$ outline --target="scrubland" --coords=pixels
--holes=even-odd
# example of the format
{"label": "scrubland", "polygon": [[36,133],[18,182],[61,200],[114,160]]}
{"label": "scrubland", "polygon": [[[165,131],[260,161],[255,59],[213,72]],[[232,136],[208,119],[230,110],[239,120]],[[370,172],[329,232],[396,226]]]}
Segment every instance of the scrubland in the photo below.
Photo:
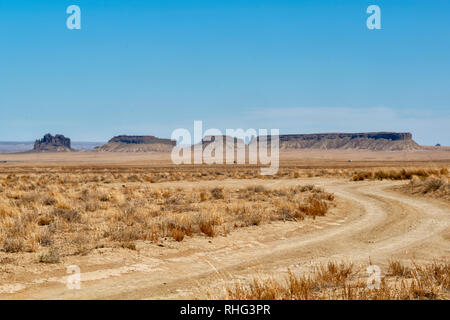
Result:
{"label": "scrubland", "polygon": [[448,176],[442,176],[438,177],[429,177],[425,179],[413,179],[407,184],[398,188],[398,189],[413,195],[424,195],[443,200],[450,201],[450,184],[448,181]]}
{"label": "scrubland", "polygon": [[450,199],[450,185],[448,181],[449,171],[447,168],[435,169],[425,169],[422,168],[418,169],[408,169],[386,170],[368,170],[357,173],[352,178],[353,181],[373,180],[409,180],[410,182],[396,188],[396,190],[400,190],[415,195],[420,196],[424,195],[449,201]]}
{"label": "scrubland", "polygon": [[301,220],[325,215],[329,207],[333,205],[334,195],[312,185],[268,189],[261,185],[248,186],[244,188],[228,189],[221,187],[195,189],[162,187],[133,174],[127,176],[108,174],[99,175],[57,174],[10,174],[0,178],[0,231],[1,249],[7,253],[28,252],[40,252],[47,248],[48,253],[41,253],[39,259],[43,262],[58,262],[58,255],[70,255],[85,254],[95,248],[107,246],[122,246],[131,249],[135,247],[134,241],[141,240],[156,242],[161,238],[171,238],[180,242],[187,236],[191,237],[198,235],[210,237],[227,234],[233,229],[280,220]]}
{"label": "scrubland", "polygon": [[[245,281],[237,281],[225,286],[222,294],[212,293],[210,298],[246,299],[449,299],[449,263],[441,258],[449,248],[448,225],[449,175],[446,161],[426,164],[418,163],[404,165],[380,163],[367,164],[342,162],[338,165],[299,165],[290,162],[283,165],[275,176],[261,176],[259,168],[250,166],[174,166],[162,164],[156,166],[84,165],[41,165],[35,166],[5,165],[0,168],[0,268],[3,272],[0,293],[9,291],[9,284],[19,280],[23,287],[31,263],[38,266],[33,272],[52,272],[73,263],[83,266],[82,257],[97,257],[105,249],[112,250],[109,257],[119,269],[129,267],[117,257],[126,255],[137,261],[146,255],[169,265],[159,273],[152,269],[155,283],[168,282],[181,274],[170,262],[173,256],[186,257],[184,279],[175,281],[171,290],[198,285],[190,282],[196,267],[207,275],[211,266],[201,264],[195,254],[198,250],[213,257],[217,269],[229,269],[232,260],[246,270],[257,260],[261,266],[287,270],[286,278],[245,276]],[[379,291],[367,288],[366,264],[333,261],[322,263],[305,273],[289,270],[297,258],[305,263],[332,253],[356,258],[367,250],[385,259],[387,245],[392,258],[397,255],[399,248],[409,248],[420,256],[427,251],[427,258],[407,265],[395,259],[388,261],[389,272],[382,276]],[[167,297],[169,293],[158,286],[140,296],[145,297],[151,292],[158,298]],[[135,289],[130,285],[121,284],[118,299]],[[207,292],[215,277],[207,276],[202,291]],[[255,244],[273,250],[244,249]],[[279,263],[271,256],[279,251],[283,259]],[[423,237],[425,250],[415,248]],[[211,252],[202,244],[214,241],[219,244],[211,244]],[[227,259],[220,258],[219,250],[231,250],[224,253]],[[435,199],[443,200],[444,204],[435,206]],[[431,262],[428,255],[433,255],[438,259]],[[192,298],[193,290],[183,298]],[[402,200],[400,195],[417,202]],[[390,196],[399,197],[396,202]]]}
{"label": "scrubland", "polygon": [[422,179],[432,177],[448,176],[449,172],[447,168],[435,169],[425,168],[417,168],[411,169],[394,169],[388,170],[384,169],[378,170],[365,170],[356,173],[353,177],[353,181],[372,180],[401,180]]}

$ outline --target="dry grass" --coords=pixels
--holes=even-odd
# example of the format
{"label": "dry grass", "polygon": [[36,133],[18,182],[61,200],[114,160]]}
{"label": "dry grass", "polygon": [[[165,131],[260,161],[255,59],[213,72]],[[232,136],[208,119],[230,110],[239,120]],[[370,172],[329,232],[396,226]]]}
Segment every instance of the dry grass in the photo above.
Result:
{"label": "dry grass", "polygon": [[449,172],[447,168],[436,169],[424,168],[416,168],[414,169],[403,169],[381,170],[367,170],[355,173],[352,178],[353,181],[374,180],[382,180],[386,179],[393,180],[410,180],[409,184],[394,189],[397,189],[412,194],[416,194],[425,195],[446,200],[450,200],[450,185],[448,181],[449,176]]}
{"label": "dry grass", "polygon": [[424,195],[445,200],[450,201],[450,183],[448,182],[448,178],[444,176],[438,177],[429,177],[423,180],[419,179],[414,179],[410,181],[410,183],[400,187],[398,189],[411,194],[415,194]]}
{"label": "dry grass", "polygon": [[199,236],[213,237],[226,234],[237,228],[255,226],[273,221],[299,220],[325,215],[334,200],[333,195],[311,185],[268,189],[260,185],[233,189],[218,187],[190,189],[186,188],[164,187],[152,182],[152,178],[138,173],[125,175],[106,172],[102,174],[50,173],[44,174],[14,174],[0,175],[0,249],[5,252],[15,254],[22,252],[36,252],[40,262],[55,262],[59,261],[50,249],[58,248],[58,257],[69,255],[84,255],[96,248],[105,246],[135,249],[137,241],[147,241],[156,242],[162,239],[170,238],[178,242],[184,241],[186,237]]}
{"label": "dry grass", "polygon": [[410,269],[397,260],[392,260],[389,262],[389,266],[388,273],[393,276],[403,277],[406,276],[411,275],[411,273]]}
{"label": "dry grass", "polygon": [[359,172],[355,173],[352,178],[353,181],[372,180],[386,180],[384,179],[393,180],[409,180],[415,178],[421,178],[423,179],[432,176],[448,176],[448,169],[446,168],[439,169],[421,168],[413,168],[415,169],[410,169],[372,170],[366,170]]}
{"label": "dry grass", "polygon": [[353,264],[330,262],[326,265],[319,265],[311,273],[298,275],[289,271],[284,280],[278,280],[272,277],[261,278],[254,278],[249,283],[236,282],[232,285],[225,288],[225,294],[219,298],[226,299],[249,300],[311,300],[334,299],[353,300],[357,299],[364,300],[387,300],[400,299],[404,300],[417,299],[446,299],[450,297],[449,291],[450,277],[450,263],[441,263],[435,262],[428,265],[414,265],[409,272],[399,261],[390,261],[389,266],[390,273],[394,271],[395,275],[389,274],[381,278],[379,289],[367,287],[367,277],[362,270],[355,270]]}
{"label": "dry grass", "polygon": [[49,252],[40,255],[39,258],[39,262],[44,263],[58,263],[60,260],[60,256],[59,251],[56,247],[52,247],[47,251]]}
{"label": "dry grass", "polygon": [[[127,165],[121,164],[107,165],[99,163],[73,164],[58,163],[53,161],[49,163],[29,164],[17,166],[0,166],[0,175],[4,177],[10,176],[10,181],[25,175],[39,175],[43,182],[50,177],[58,175],[61,182],[74,185],[82,183],[126,183],[133,182],[156,183],[172,181],[195,181],[214,180],[219,181],[227,179],[263,179],[268,180],[309,178],[314,177],[336,177],[351,178],[356,175],[368,172],[374,174],[379,171],[378,178],[388,179],[390,174],[393,178],[399,179],[399,173],[403,170],[407,173],[417,172],[420,176],[423,171],[428,174],[448,175],[449,161],[357,161],[349,162],[345,160],[327,159],[329,160],[317,159],[303,159],[287,160],[281,161],[279,170],[275,175],[265,176],[260,176],[260,167],[255,165],[185,165],[173,166],[170,161],[156,162],[148,162],[144,165]],[[82,155],[77,153],[70,156]]]}

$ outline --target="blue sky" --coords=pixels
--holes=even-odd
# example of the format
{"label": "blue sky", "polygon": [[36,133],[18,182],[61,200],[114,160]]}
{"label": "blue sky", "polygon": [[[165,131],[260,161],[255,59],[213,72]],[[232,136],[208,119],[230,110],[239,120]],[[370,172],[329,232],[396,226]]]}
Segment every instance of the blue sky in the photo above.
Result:
{"label": "blue sky", "polygon": [[[117,134],[146,134],[169,137],[174,129],[182,127],[193,130],[193,120],[203,120],[205,128],[279,128],[281,133],[291,133],[379,131],[410,131],[420,144],[450,144],[450,1],[358,1],[292,1],[276,0],[246,1],[238,0],[216,1],[132,1],[103,0],[89,1],[0,0],[0,141],[33,140],[48,132],[64,134],[76,141],[105,141]],[[81,30],[67,30],[66,25],[66,8],[73,3],[81,7]],[[366,25],[366,9],[371,3],[381,7],[381,30],[367,30]]]}

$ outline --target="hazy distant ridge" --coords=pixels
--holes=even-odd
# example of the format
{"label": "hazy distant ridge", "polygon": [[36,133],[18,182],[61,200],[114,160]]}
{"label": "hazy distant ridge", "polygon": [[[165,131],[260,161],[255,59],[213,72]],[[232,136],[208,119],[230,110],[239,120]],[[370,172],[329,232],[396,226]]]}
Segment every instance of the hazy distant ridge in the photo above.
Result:
{"label": "hazy distant ridge", "polygon": [[[23,152],[32,150],[34,145],[34,141],[25,141],[21,142],[13,141],[0,141],[0,153],[8,153]],[[86,151],[94,149],[97,146],[103,145],[103,142],[72,142],[71,145],[74,150],[79,150]]]}

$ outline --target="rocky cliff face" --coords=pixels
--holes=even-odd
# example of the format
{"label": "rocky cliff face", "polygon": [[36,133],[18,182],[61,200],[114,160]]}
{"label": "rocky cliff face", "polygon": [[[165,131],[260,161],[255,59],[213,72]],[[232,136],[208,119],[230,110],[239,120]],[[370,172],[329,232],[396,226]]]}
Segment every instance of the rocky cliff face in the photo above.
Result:
{"label": "rocky cliff face", "polygon": [[56,134],[54,137],[50,134],[46,134],[43,138],[39,140],[39,139],[35,141],[33,151],[38,152],[51,152],[72,151],[71,146],[71,142],[69,138],[64,137],[64,135]]}
{"label": "rocky cliff face", "polygon": [[[309,134],[298,134],[280,135],[280,149],[361,149],[381,151],[396,151],[417,150],[421,148],[412,138],[412,133],[375,132],[373,133],[331,133]],[[258,137],[253,143],[266,138],[264,137]]]}
{"label": "rocky cliff face", "polygon": [[154,136],[134,136],[120,135],[113,138],[109,140],[107,144],[95,148],[94,150],[98,151],[107,152],[164,152],[171,151],[174,146],[176,145],[176,141],[168,139],[161,139]]}

